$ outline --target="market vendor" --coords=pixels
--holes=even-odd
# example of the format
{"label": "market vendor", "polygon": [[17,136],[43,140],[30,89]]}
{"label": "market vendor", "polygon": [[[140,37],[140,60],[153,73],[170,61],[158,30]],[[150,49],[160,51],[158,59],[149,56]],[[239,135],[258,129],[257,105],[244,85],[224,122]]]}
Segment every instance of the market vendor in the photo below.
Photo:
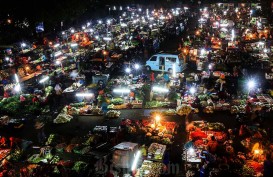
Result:
{"label": "market vendor", "polygon": [[0,140],[0,147],[3,148],[7,146],[7,139],[5,137],[1,137]]}
{"label": "market vendor", "polygon": [[266,156],[266,160],[264,162],[263,177],[272,177],[273,175],[273,165],[272,161],[270,157],[270,154],[267,154]]}
{"label": "market vendor", "polygon": [[252,113],[252,107],[250,102],[248,102],[245,108],[246,115],[249,121],[251,119]]}
{"label": "market vendor", "polygon": [[21,147],[18,145],[21,145],[22,141],[20,138],[11,137],[9,138],[10,142],[10,148],[12,149]]}
{"label": "market vendor", "polygon": [[210,153],[215,154],[218,147],[219,146],[217,141],[216,140],[214,136],[211,136],[211,138],[208,142],[207,147],[207,149]]}
{"label": "market vendor", "polygon": [[130,102],[131,103],[134,99],[135,101],[135,94],[133,90],[130,90],[129,96]]}
{"label": "market vendor", "polygon": [[151,71],[150,78],[151,83],[154,83],[155,81],[155,76],[153,71]]}
{"label": "market vendor", "polygon": [[164,73],[163,78],[166,86],[168,87],[170,82],[169,74],[168,73]]}
{"label": "market vendor", "polygon": [[10,91],[6,90],[4,92],[4,98],[9,98],[10,96],[9,92]]}
{"label": "market vendor", "polygon": [[38,97],[36,96],[34,96],[32,100],[33,103],[38,103],[39,101]]}

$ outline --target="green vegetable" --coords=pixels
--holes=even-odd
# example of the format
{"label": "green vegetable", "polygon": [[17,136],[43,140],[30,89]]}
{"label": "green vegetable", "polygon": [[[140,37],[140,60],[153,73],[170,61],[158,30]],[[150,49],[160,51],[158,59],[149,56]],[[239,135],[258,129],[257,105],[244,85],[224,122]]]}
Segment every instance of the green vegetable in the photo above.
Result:
{"label": "green vegetable", "polygon": [[111,104],[118,105],[120,105],[124,103],[124,100],[121,98],[115,98],[111,100]]}
{"label": "green vegetable", "polygon": [[114,104],[110,104],[110,106],[109,104],[107,108],[110,109],[114,109]]}
{"label": "green vegetable", "polygon": [[84,172],[85,171],[87,167],[87,163],[86,163],[82,161],[77,161],[74,165],[72,169],[73,170],[77,172],[77,173]]}
{"label": "green vegetable", "polygon": [[12,161],[16,162],[20,161],[21,157],[22,159],[23,152],[20,150],[15,150],[15,151],[11,153],[10,157],[10,161]]}
{"label": "green vegetable", "polygon": [[86,103],[82,102],[78,103],[71,103],[70,106],[73,107],[79,108],[80,107],[84,107]]}
{"label": "green vegetable", "polygon": [[53,87],[51,86],[49,86],[45,88],[45,92],[47,96],[50,94],[53,89]]}
{"label": "green vegetable", "polygon": [[55,134],[50,134],[50,136],[49,136],[47,141],[46,144],[46,145],[50,145],[56,141],[56,137]]}
{"label": "green vegetable", "polygon": [[55,164],[59,162],[60,161],[60,157],[58,156],[54,156],[50,162],[51,164]]}
{"label": "green vegetable", "polygon": [[25,99],[24,103],[20,101],[20,97],[17,95],[11,97],[10,98],[4,99],[0,102],[0,110],[5,114],[14,116],[28,114],[39,114],[42,108],[39,104],[33,104],[32,101],[33,95],[24,95]]}
{"label": "green vegetable", "polygon": [[203,95],[198,95],[198,97],[200,100],[201,101],[206,101],[208,97],[206,94],[201,94]]}
{"label": "green vegetable", "polygon": [[169,104],[165,102],[155,101],[149,101],[151,102],[146,102],[145,108],[154,108],[163,107],[168,105]]}

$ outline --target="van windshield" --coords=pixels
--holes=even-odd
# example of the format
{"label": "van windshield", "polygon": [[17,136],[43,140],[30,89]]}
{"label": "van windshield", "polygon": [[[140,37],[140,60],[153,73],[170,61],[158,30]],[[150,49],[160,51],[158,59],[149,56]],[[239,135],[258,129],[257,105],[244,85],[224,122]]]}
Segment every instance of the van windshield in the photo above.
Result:
{"label": "van windshield", "polygon": [[157,56],[152,56],[154,57],[151,57],[150,61],[156,61],[157,60]]}

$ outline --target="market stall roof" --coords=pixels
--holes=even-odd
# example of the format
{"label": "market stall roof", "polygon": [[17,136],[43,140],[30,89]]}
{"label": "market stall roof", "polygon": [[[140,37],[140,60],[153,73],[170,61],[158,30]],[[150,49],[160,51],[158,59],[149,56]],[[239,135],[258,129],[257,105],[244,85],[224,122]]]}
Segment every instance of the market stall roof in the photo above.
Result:
{"label": "market stall roof", "polygon": [[125,150],[133,150],[137,145],[138,147],[138,144],[129,142],[123,142],[113,147],[116,149]]}

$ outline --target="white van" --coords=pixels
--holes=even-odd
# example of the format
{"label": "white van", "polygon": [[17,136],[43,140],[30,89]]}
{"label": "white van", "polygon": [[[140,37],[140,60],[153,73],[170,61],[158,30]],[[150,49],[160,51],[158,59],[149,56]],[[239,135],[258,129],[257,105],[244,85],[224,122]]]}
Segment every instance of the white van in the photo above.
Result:
{"label": "white van", "polygon": [[183,65],[183,60],[179,58],[179,55],[177,54],[170,54],[164,53],[161,53],[153,55],[150,59],[146,61],[146,65],[145,66],[147,71],[153,70],[154,71],[162,71],[169,72],[175,69],[175,72],[182,72],[184,68]]}

